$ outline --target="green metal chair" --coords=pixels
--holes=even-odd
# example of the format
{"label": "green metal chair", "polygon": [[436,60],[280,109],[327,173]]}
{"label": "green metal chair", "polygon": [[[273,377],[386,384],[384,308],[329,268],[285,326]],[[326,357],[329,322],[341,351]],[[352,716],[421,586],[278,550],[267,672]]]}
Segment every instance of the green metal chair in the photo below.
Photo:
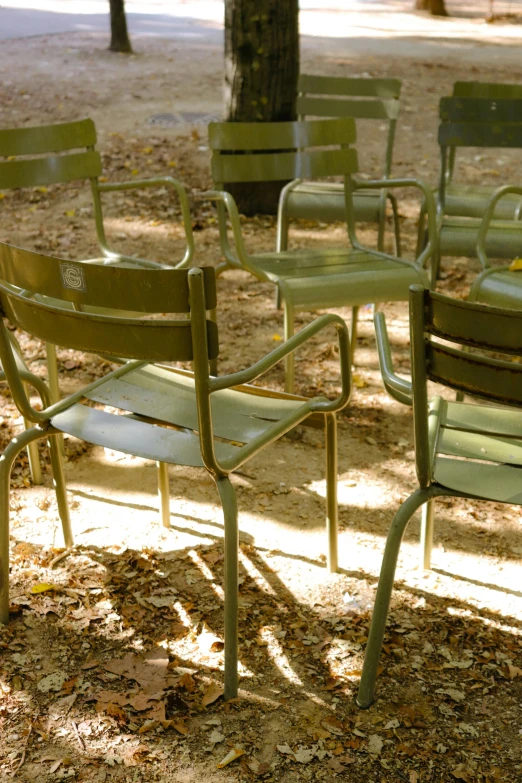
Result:
{"label": "green metal chair", "polygon": [[[157,187],[167,187],[173,189],[179,199],[186,240],[186,248],[182,258],[177,262],[176,267],[189,267],[194,253],[194,247],[189,204],[185,189],[181,183],[171,177],[160,177],[113,183],[101,182],[102,164],[100,153],[95,149],[96,133],[94,122],[90,119],[52,125],[4,129],[0,129],[0,190],[16,188],[36,187],[67,183],[78,180],[88,180],[91,188],[95,226],[101,257],[88,259],[84,262],[132,267],[157,269],[166,268],[163,264],[126,255],[114,250],[109,247],[104,226],[101,195],[110,192]],[[53,345],[47,344],[49,384],[53,399],[59,399],[58,376],[55,350]]]}
{"label": "green metal chair", "polygon": [[[393,151],[399,108],[401,80],[394,79],[331,77],[301,74],[298,83],[297,110],[298,118],[302,120],[312,117],[349,117],[358,120],[374,120],[388,125],[382,179],[391,177]],[[327,222],[346,221],[346,208],[343,182],[306,182],[295,180],[284,189],[281,201],[277,241],[277,250],[287,250],[289,218],[303,218]],[[353,201],[354,217],[355,222],[375,223],[378,227],[378,249],[383,250],[386,221],[386,202],[390,201],[394,223],[395,253],[400,256],[400,229],[397,202],[393,194],[388,194],[385,190],[364,192],[355,193]]]}
{"label": "green metal chair", "polygon": [[[209,128],[209,141],[212,152],[212,174],[217,187],[222,189],[224,183],[282,181],[302,177],[319,179],[335,175],[344,177],[348,237],[351,246],[337,248],[292,250],[248,254],[243,241],[237,207],[231,195],[223,190],[204,194],[217,202],[221,247],[226,260],[224,267],[242,268],[259,279],[273,282],[277,287],[284,309],[284,336],[287,341],[294,333],[295,312],[346,306],[352,306],[352,358],[355,346],[357,313],[360,304],[407,300],[409,286],[413,283],[429,284],[424,265],[430,260],[435,244],[435,210],[433,194],[429,188],[415,179],[393,179],[359,182],[352,176],[357,170],[357,152],[347,146],[355,140],[355,122],[351,119],[325,119],[312,121],[265,123],[210,123]],[[375,189],[411,186],[419,188],[428,205],[430,241],[415,262],[365,247],[357,240],[353,204],[354,192],[361,187]],[[285,389],[290,392],[294,389],[294,357],[289,354],[286,361]],[[234,247],[230,245],[227,229],[227,213],[231,225]]]}
{"label": "green metal chair", "polygon": [[[495,190],[495,186],[473,184],[469,185],[453,181],[457,148],[453,147],[448,150],[445,195],[445,214],[449,216],[482,217]],[[453,97],[457,98],[489,100],[522,100],[522,85],[514,84],[479,82],[456,81],[453,88]],[[520,218],[522,207],[522,199],[514,197],[507,197],[498,203],[495,212],[495,218],[507,220],[515,220]],[[478,122],[482,119],[479,115]]]}
{"label": "green metal chair", "polygon": [[[522,357],[522,312],[453,300],[413,285],[410,296],[410,327],[412,362],[412,382],[394,374],[384,315],[377,312],[375,320],[381,370],[386,389],[396,400],[413,406],[416,465],[419,487],[404,502],[396,513],[387,538],[357,701],[359,707],[368,708],[373,702],[378,665],[389,607],[399,549],[406,526],[417,509],[423,507],[421,534],[421,567],[430,568],[434,520],[434,499],[441,496],[460,497],[522,505],[522,429],[520,415],[522,404],[522,366],[518,363],[491,357],[491,352]],[[427,389],[428,380],[465,394],[487,400],[486,405],[447,401],[438,396],[428,402]]]}
{"label": "green metal chair", "polygon": [[[454,256],[476,257],[476,242],[481,219],[496,188],[489,186],[454,184],[453,177],[455,168],[456,150],[463,148],[522,148],[522,99],[505,99],[446,97],[440,100],[440,124],[438,137],[441,153],[440,177],[437,199],[439,245],[433,266],[434,272],[438,276],[441,256]],[[498,257],[512,256],[519,244],[522,227],[522,200],[518,194],[508,193],[496,202],[494,221],[488,235],[488,250]],[[419,248],[423,241],[423,220],[419,224]]]}
{"label": "green metal chair", "polygon": [[[0,325],[0,356],[14,400],[23,416],[34,425],[11,441],[0,459],[0,623],[8,620],[9,479],[12,462],[20,450],[40,438],[49,438],[55,486],[66,546],[73,546],[60,448],[55,443],[58,433],[68,433],[89,442],[158,462],[160,500],[163,520],[169,522],[168,463],[206,468],[216,483],[224,513],[225,543],[225,698],[237,695],[237,624],[238,532],[236,495],[229,476],[245,462],[298,424],[325,424],[326,448],[328,567],[337,570],[337,471],[336,412],[348,404],[350,393],[349,335],[344,321],[334,314],[322,316],[248,369],[218,378],[209,375],[209,361],[218,356],[218,327],[206,314],[216,307],[215,269],[150,270],[69,262],[0,244],[0,314],[20,329],[49,342],[77,350],[118,355],[129,360],[114,371],[54,404],[43,389],[44,409],[35,411],[26,395],[24,381],[4,325]],[[308,399],[247,385],[326,327],[335,327],[339,341],[341,392],[334,401],[323,397]],[[26,297],[20,291],[30,290],[56,301],[80,306],[137,311],[149,318],[121,317],[83,312]],[[157,363],[191,360],[193,373]],[[124,416],[91,407],[93,403],[119,410]],[[159,320],[149,317],[159,312],[177,316]]]}
{"label": "green metal chair", "polygon": [[[503,234],[498,228],[498,221],[492,224],[498,203],[503,201],[508,196],[522,197],[522,188],[517,186],[503,186],[496,191],[490,201],[481,224],[477,240],[477,255],[481,263],[483,270],[475,280],[470,290],[468,300],[496,306],[522,310],[522,281],[521,272],[512,270],[510,264],[492,266],[488,257],[487,247],[491,250],[491,243],[489,233],[493,225],[495,225],[495,239],[497,243],[502,243],[504,235],[507,239],[507,244],[512,256],[521,254],[522,224],[518,232],[512,230]],[[517,247],[514,241],[517,236],[519,240]],[[503,252],[497,255],[505,255]]]}

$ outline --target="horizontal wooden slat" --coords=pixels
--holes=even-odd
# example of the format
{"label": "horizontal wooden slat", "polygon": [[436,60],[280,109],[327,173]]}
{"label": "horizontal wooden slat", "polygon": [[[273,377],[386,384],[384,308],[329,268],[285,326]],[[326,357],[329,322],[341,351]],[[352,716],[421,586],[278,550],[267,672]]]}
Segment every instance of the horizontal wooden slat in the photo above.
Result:
{"label": "horizontal wooden slat", "polygon": [[[0,278],[18,288],[79,305],[85,305],[149,313],[185,313],[190,312],[188,280],[188,270],[164,269],[142,269],[67,261],[0,243]],[[204,279],[206,305],[209,310],[216,307],[215,269],[205,266],[202,270]]]}
{"label": "horizontal wooden slat", "polygon": [[302,95],[297,97],[297,112],[299,116],[316,117],[350,117],[356,119],[379,119],[383,120],[394,119],[398,118],[399,108],[398,101],[368,100],[362,100],[354,99],[346,100],[338,98]]}
{"label": "horizontal wooden slat", "polygon": [[[145,320],[109,317],[55,308],[8,292],[0,285],[0,307],[3,313],[14,325],[43,340],[64,347],[99,354],[115,355],[127,359],[136,359],[154,362],[163,361],[191,361],[193,357],[191,322],[186,320]],[[209,359],[218,357],[218,343],[217,326],[213,321],[207,321]]]}
{"label": "horizontal wooden slat", "polygon": [[0,162],[0,189],[30,187],[68,182],[81,179],[94,178],[100,175],[102,171],[102,165],[99,153],[91,150],[86,152],[57,156]]}
{"label": "horizontal wooden slat", "polygon": [[522,123],[522,94],[520,99],[493,99],[459,98],[444,97],[440,100],[440,118],[446,122],[474,122],[483,123],[487,122],[510,123]]}
{"label": "horizontal wooden slat", "polygon": [[58,152],[85,147],[94,146],[96,142],[96,132],[94,123],[90,118],[77,122],[56,124],[47,126],[37,126],[21,128],[0,129],[0,157],[44,154],[54,152]]}
{"label": "horizontal wooden slat", "polygon": [[360,97],[377,97],[383,99],[399,99],[402,82],[398,79],[393,79],[336,77],[301,74],[298,83],[298,92],[303,92],[319,94],[338,95]]}
{"label": "horizontal wooden slat", "polygon": [[250,123],[209,123],[209,140],[210,148],[214,150],[246,151],[263,150],[287,150],[299,148],[345,144],[354,142],[356,137],[354,120],[347,118],[308,121],[288,122]]}
{"label": "horizontal wooden slat", "polygon": [[427,361],[427,373],[430,380],[464,392],[464,393],[507,404],[522,406],[522,367],[513,363],[499,361],[476,356],[470,353],[455,350],[438,343],[430,342],[426,345]]}
{"label": "horizontal wooden slat", "polygon": [[500,99],[505,98],[522,98],[522,84],[508,84],[484,82],[458,81],[454,83],[453,95],[461,97],[484,98]]}
{"label": "horizontal wooden slat", "polygon": [[298,152],[273,152],[252,154],[226,155],[214,155],[212,159],[212,175],[215,182],[220,183],[243,182],[286,181],[296,178],[310,178],[354,174],[357,170],[357,152],[353,149],[339,150],[313,150]]}
{"label": "horizontal wooden slat", "polygon": [[503,125],[499,123],[488,122],[466,123],[444,123],[439,126],[438,140],[440,145],[453,147],[466,146],[472,147],[513,148],[522,147],[522,123],[511,123]]}
{"label": "horizontal wooden slat", "polygon": [[425,327],[427,331],[443,339],[471,346],[479,346],[492,351],[522,355],[522,312],[461,301],[430,292],[425,292]]}

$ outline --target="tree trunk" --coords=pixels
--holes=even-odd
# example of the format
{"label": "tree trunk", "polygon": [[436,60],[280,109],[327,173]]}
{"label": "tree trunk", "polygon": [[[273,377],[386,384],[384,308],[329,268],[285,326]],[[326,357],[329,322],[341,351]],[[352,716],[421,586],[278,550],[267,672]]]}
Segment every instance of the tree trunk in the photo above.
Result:
{"label": "tree trunk", "polygon": [[110,50],[115,52],[126,53],[131,53],[132,49],[128,33],[124,4],[124,0],[109,0],[110,8],[111,35]]}
{"label": "tree trunk", "polygon": [[[287,121],[296,119],[296,99],[299,62],[298,0],[225,0],[225,118],[232,122],[254,122]],[[284,182],[269,183],[228,184],[227,188],[236,198],[240,210],[245,214],[267,213],[272,215],[276,212],[279,193]]]}
{"label": "tree trunk", "polygon": [[422,10],[429,11],[431,15],[444,16],[448,16],[447,12],[445,8],[444,0],[416,0],[415,5],[415,10]]}

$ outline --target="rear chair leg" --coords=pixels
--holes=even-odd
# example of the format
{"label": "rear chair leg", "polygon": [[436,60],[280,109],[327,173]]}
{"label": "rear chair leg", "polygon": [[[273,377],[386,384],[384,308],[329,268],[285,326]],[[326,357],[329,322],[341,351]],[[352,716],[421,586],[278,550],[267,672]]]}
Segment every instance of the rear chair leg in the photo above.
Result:
{"label": "rear chair leg", "polygon": [[158,490],[161,524],[166,528],[170,528],[170,492],[168,472],[168,463],[156,461],[157,470]]}
{"label": "rear chair leg", "polygon": [[[293,352],[285,357],[285,391],[289,393],[294,393],[295,375],[295,356]],[[294,311],[292,306],[284,299],[284,338],[286,342],[294,333]]]}
{"label": "rear chair leg", "polygon": [[338,476],[337,431],[337,422],[335,413],[325,414],[325,427],[326,475],[326,485],[327,517],[326,522],[328,546],[327,564],[329,572],[333,573],[338,571],[338,507],[337,488]]}
{"label": "rear chair leg", "polygon": [[65,545],[69,550],[74,544],[74,542],[70,519],[66,490],[66,486],[63,463],[63,456],[61,446],[63,439],[61,434],[50,434],[48,440],[53,478],[53,484],[55,489],[59,514],[61,521]]}
{"label": "rear chair leg", "polygon": [[434,501],[430,499],[422,508],[421,530],[420,543],[420,568],[428,570],[431,568],[431,556],[433,543],[434,521]]}

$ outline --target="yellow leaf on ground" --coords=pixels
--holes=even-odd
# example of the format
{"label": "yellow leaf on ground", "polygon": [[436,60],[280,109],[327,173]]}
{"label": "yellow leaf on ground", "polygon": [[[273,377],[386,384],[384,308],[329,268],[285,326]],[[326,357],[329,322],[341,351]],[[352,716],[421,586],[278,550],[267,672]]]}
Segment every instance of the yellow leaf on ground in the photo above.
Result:
{"label": "yellow leaf on ground", "polygon": [[39,583],[32,586],[30,590],[30,594],[38,594],[50,591],[55,591],[60,589],[60,586],[54,584],[46,583]]}
{"label": "yellow leaf on ground", "polygon": [[175,167],[177,166],[177,162],[173,160],[172,160],[167,163],[168,168],[169,167]]}
{"label": "yellow leaf on ground", "polygon": [[363,388],[367,386],[368,385],[366,381],[359,375],[358,374],[354,374],[352,375],[352,379],[353,385],[357,388]]}
{"label": "yellow leaf on ground", "polygon": [[522,258],[515,258],[512,262],[509,268],[509,271],[517,271],[522,270]]}
{"label": "yellow leaf on ground", "polygon": [[275,333],[274,335],[273,333],[272,340],[275,341],[281,341],[282,339],[282,338],[279,334]]}
{"label": "yellow leaf on ground", "polygon": [[137,169],[132,169],[131,173],[132,175],[136,175],[139,174],[139,170]]}
{"label": "yellow leaf on ground", "polygon": [[70,217],[74,217],[76,213],[76,210],[74,209],[70,209],[72,210],[67,210],[65,213],[66,216]]}
{"label": "yellow leaf on ground", "polygon": [[153,148],[149,146],[150,147],[147,147],[143,148],[142,152],[146,154],[150,154],[152,152]]}

